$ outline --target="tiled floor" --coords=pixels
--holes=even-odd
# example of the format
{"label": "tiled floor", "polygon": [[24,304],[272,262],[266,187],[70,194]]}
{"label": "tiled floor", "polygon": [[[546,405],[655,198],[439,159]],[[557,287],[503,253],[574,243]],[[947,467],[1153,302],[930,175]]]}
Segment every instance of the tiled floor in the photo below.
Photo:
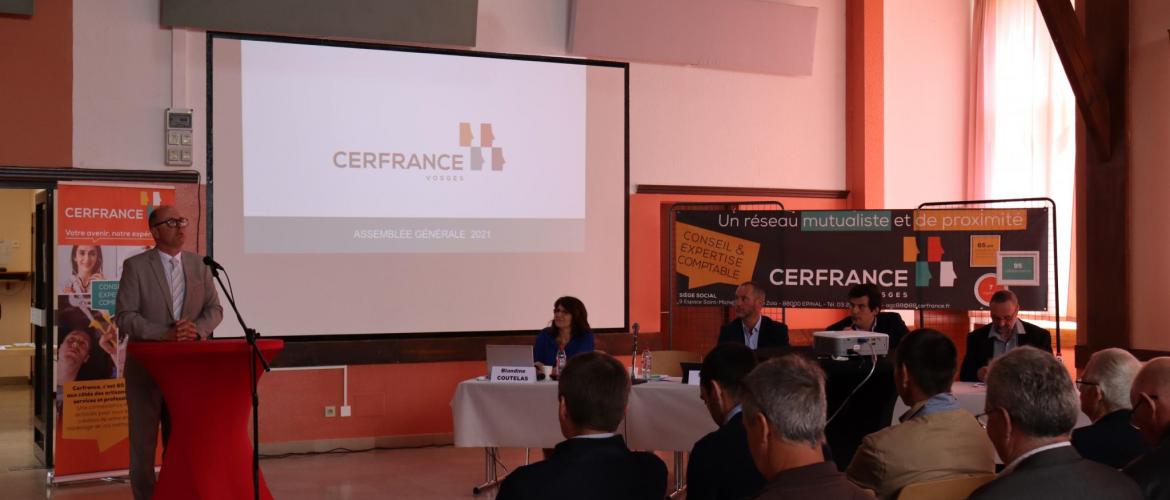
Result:
{"label": "tiled floor", "polygon": [[[483,450],[477,449],[440,447],[414,449],[382,450],[354,453],[263,459],[261,465],[273,496],[280,500],[389,498],[407,500],[463,498],[492,499],[494,493],[473,497],[472,487],[482,482],[484,473]],[[100,500],[131,498],[129,485],[122,481],[99,481],[46,488],[46,470],[37,465],[30,436],[31,387],[26,385],[0,385],[0,498],[7,500],[45,498]],[[524,450],[504,450],[502,459],[510,468],[523,463]],[[538,459],[540,451],[534,449],[533,460]]]}

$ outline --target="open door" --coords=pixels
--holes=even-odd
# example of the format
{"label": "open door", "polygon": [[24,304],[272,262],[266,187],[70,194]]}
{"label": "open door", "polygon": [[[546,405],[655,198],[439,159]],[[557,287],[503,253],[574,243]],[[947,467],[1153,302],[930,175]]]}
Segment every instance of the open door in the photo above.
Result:
{"label": "open door", "polygon": [[54,403],[55,399],[54,364],[55,352],[53,311],[54,213],[54,189],[47,189],[36,192],[33,219],[34,254],[33,259],[33,290],[31,296],[31,326],[35,345],[33,375],[34,397],[34,430],[33,435],[37,460],[50,469],[53,465]]}

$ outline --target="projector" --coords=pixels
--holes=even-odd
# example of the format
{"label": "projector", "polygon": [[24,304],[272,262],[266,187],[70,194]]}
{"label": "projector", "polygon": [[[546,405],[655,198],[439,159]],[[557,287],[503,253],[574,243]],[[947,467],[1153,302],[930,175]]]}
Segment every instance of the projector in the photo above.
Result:
{"label": "projector", "polygon": [[817,355],[822,356],[840,357],[859,356],[884,355],[888,354],[889,344],[888,334],[866,331],[845,330],[847,331],[821,331],[813,333],[813,348]]}

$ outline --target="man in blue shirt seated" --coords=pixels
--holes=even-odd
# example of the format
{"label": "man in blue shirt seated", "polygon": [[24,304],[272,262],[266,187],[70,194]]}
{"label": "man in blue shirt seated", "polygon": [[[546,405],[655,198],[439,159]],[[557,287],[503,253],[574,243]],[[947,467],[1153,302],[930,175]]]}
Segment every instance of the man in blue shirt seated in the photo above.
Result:
{"label": "man in blue shirt seated", "polygon": [[765,290],[758,284],[750,281],[742,284],[737,288],[734,306],[737,314],[737,319],[721,327],[718,343],[730,342],[744,344],[752,350],[778,348],[787,348],[789,345],[788,328],[784,323],[775,321],[761,313],[766,299]]}
{"label": "man in blue shirt seated", "polygon": [[889,336],[889,352],[894,352],[902,337],[908,333],[908,328],[900,315],[893,312],[881,312],[882,304],[882,297],[880,289],[872,283],[855,284],[848,292],[849,316],[827,327],[828,331],[841,331],[849,329],[882,333]]}
{"label": "man in blue shirt seated", "polygon": [[581,353],[570,359],[558,380],[559,420],[562,433],[567,439],[557,445],[551,457],[543,461],[519,468],[506,477],[500,487],[497,500],[602,499],[627,500],[663,500],[666,491],[667,469],[661,459],[651,453],[630,451],[621,435],[615,433],[625,413],[630,389],[629,373],[613,356],[600,352]]}
{"label": "man in blue shirt seated", "polygon": [[1141,433],[1130,425],[1132,415],[1130,397],[1130,390],[1135,376],[1141,368],[1141,363],[1129,352],[1117,347],[1095,352],[1090,358],[1077,383],[1080,395],[1080,408],[1094,423],[1089,426],[1074,430],[1071,441],[1074,447],[1084,458],[1095,461],[1120,469],[1148,450],[1142,440]]}
{"label": "man in blue shirt seated", "polygon": [[704,357],[700,372],[700,396],[719,429],[708,434],[694,444],[686,471],[687,479],[687,499],[692,500],[739,500],[755,496],[764,484],[764,479],[755,466],[748,448],[746,431],[743,425],[741,398],[743,380],[756,365],[755,355],[748,347],[737,343],[724,343],[718,345]]}

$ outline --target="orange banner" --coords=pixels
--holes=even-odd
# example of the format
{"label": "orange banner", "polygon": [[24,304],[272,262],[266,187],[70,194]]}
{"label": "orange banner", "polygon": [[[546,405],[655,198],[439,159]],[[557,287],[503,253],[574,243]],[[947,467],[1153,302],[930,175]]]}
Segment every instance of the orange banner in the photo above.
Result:
{"label": "orange banner", "polygon": [[150,213],[157,206],[175,204],[175,190],[170,187],[155,186],[145,187],[61,184],[58,189],[57,239],[59,245],[118,245],[122,246],[143,245],[154,245],[146,222]]}
{"label": "orange banner", "polygon": [[688,288],[692,289],[714,283],[721,283],[735,285],[751,280],[759,254],[760,243],[728,235],[676,221],[675,225],[676,237],[675,244],[676,270],[689,278]]}

